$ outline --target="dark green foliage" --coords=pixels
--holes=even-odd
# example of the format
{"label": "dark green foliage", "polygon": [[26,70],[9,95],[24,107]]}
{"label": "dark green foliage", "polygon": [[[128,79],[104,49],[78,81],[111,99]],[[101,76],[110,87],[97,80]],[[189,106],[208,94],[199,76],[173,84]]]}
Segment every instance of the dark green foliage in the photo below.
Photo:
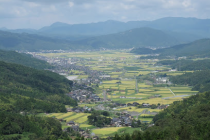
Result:
{"label": "dark green foliage", "polygon": [[106,111],[103,112],[99,111],[92,111],[90,116],[88,116],[88,121],[90,125],[93,125],[98,127],[102,127],[106,125],[109,125],[111,123],[111,119],[103,116],[100,114],[105,114],[105,116],[110,114],[106,113]]}
{"label": "dark green foliage", "polygon": [[64,77],[50,71],[38,70],[31,68],[15,64],[11,64],[0,61],[0,98],[1,102],[0,110],[15,111],[25,111],[30,112],[28,111],[43,112],[66,112],[65,105],[77,105],[76,101],[70,98],[65,95],[67,93],[71,90],[72,82],[68,80]]}
{"label": "dark green foliage", "polygon": [[177,68],[177,70],[184,71],[205,70],[210,69],[210,60],[208,59],[204,59],[206,60],[199,60],[195,61],[191,60],[164,60],[157,63],[156,65],[170,65],[173,69]]}
{"label": "dark green foliage", "polygon": [[110,116],[110,113],[108,111],[104,111],[103,110],[102,115],[106,116]]}
{"label": "dark green foliage", "polygon": [[81,137],[81,135],[78,131],[74,131],[71,127],[68,127],[66,130],[67,134],[70,136],[74,136]]}
{"label": "dark green foliage", "polygon": [[4,61],[10,63],[14,63],[19,64],[30,67],[38,69],[45,69],[53,67],[51,66],[46,62],[42,60],[37,60],[39,59],[34,58],[30,55],[18,53],[14,51],[6,51],[0,50],[0,61]]}
{"label": "dark green foliage", "polygon": [[[4,135],[2,139],[7,139],[6,135],[17,134],[21,134],[27,132],[31,133],[29,136],[30,139],[33,140],[38,138],[49,139],[53,137],[56,139],[58,139],[63,133],[62,131],[60,122],[52,118],[39,117],[31,116],[23,116],[19,114],[4,112],[1,111],[0,114],[0,135]],[[16,139],[20,137],[20,135],[16,135],[12,140]]]}
{"label": "dark green foliage", "polygon": [[207,93],[201,93],[184,100],[185,101],[179,101],[175,102],[170,106],[162,112],[155,116],[153,120],[155,122],[155,126],[148,129],[151,132],[163,133],[167,134],[163,137],[167,138],[167,137],[183,139],[208,139],[209,135],[210,125],[210,103],[209,105],[210,97],[210,92],[205,92]]}
{"label": "dark green foliage", "polygon": [[170,78],[170,80],[173,82],[171,83],[177,84],[193,86],[193,89],[191,90],[197,90],[201,92],[208,91],[210,90],[210,70],[206,70],[202,71],[196,71],[192,73],[189,73],[189,72],[182,75],[175,76]]}

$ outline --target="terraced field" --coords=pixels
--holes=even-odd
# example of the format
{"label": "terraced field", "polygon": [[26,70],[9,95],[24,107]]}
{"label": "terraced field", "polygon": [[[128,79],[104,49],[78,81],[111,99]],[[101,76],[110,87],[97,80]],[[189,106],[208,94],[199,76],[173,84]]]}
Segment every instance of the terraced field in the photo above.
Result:
{"label": "terraced field", "polygon": [[97,135],[109,135],[115,133],[119,130],[123,128],[126,128],[124,127],[110,127],[108,128],[95,129],[91,131]]}
{"label": "terraced field", "polygon": [[87,120],[87,116],[91,115],[88,113],[79,113],[69,112],[67,113],[53,113],[49,115],[46,116],[49,117],[56,117],[58,119],[63,119],[67,121],[65,122],[73,121],[80,124],[80,123],[84,123],[87,122],[88,118]]}

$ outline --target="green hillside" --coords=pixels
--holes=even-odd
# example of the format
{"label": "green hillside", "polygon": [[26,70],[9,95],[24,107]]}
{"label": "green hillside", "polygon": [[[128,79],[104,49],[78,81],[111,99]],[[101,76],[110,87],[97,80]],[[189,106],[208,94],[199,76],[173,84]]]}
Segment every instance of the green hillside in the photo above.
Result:
{"label": "green hillside", "polygon": [[30,67],[38,69],[45,69],[53,67],[51,66],[46,62],[41,60],[39,60],[38,59],[31,57],[33,56],[29,55],[18,53],[14,51],[8,51],[0,50],[0,61],[4,61],[10,63],[14,63],[19,64]]}
{"label": "green hillside", "polygon": [[170,48],[163,49],[161,54],[164,55],[169,55],[184,56],[201,57],[203,57],[210,56],[210,39],[200,39],[202,40],[198,40],[191,43],[178,45],[174,46]]}
{"label": "green hillside", "polygon": [[130,51],[133,53],[142,54],[160,54],[160,57],[165,56],[178,56],[176,57],[187,56],[192,58],[199,57],[209,57],[210,55],[210,39],[203,39],[199,40],[186,44],[175,45],[175,46],[167,48],[154,50],[148,48],[144,49],[140,48],[136,48]]}
{"label": "green hillside", "polygon": [[19,112],[21,111],[37,113],[38,112],[66,112],[65,105],[77,105],[76,101],[72,99],[67,97],[65,94],[71,90],[72,81],[67,80],[66,78],[50,71],[38,70],[20,65],[16,64],[7,63],[0,61],[0,105],[0,111],[3,110],[8,111]]}
{"label": "green hillside", "polygon": [[187,60],[182,59],[184,60],[163,60],[156,63],[156,65],[170,65],[172,69],[176,69],[180,71],[189,71],[204,70],[210,69],[210,59],[198,60],[194,61],[190,59],[185,59]]}
{"label": "green hillside", "polygon": [[29,34],[23,33],[22,34],[6,32],[4,31],[0,31],[0,49],[15,50],[22,50],[35,51],[44,49],[44,50],[48,49],[46,50],[63,49],[71,49],[69,41],[63,40],[53,39],[51,38],[38,35]]}
{"label": "green hillside", "polygon": [[210,70],[205,70],[201,71],[196,71],[192,73],[191,72],[185,73],[185,74],[173,77],[170,78],[171,81],[175,84],[188,85],[193,86],[193,90],[199,91],[202,92],[206,91],[210,91]]}

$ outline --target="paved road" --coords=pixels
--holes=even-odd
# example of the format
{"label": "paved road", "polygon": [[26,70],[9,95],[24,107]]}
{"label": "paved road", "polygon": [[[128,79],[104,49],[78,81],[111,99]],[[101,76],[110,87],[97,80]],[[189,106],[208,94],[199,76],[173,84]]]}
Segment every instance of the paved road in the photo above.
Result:
{"label": "paved road", "polygon": [[191,95],[179,95],[179,96],[167,97],[161,99],[166,99],[179,97],[186,97]]}

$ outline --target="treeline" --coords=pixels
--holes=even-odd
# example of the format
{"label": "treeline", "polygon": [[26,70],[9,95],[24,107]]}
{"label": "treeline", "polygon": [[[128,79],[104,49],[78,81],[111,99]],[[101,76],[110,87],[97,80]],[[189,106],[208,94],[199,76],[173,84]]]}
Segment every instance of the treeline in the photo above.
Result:
{"label": "treeline", "polygon": [[180,71],[190,71],[201,70],[205,70],[210,69],[210,59],[206,59],[204,60],[199,60],[195,61],[191,60],[165,60],[157,62],[156,65],[170,65],[172,69],[176,69],[175,68]]}
{"label": "treeline", "polygon": [[192,73],[188,72],[182,75],[175,76],[170,78],[170,79],[172,83],[177,84],[193,86],[192,90],[195,90],[200,92],[209,91],[210,91],[210,70],[204,70],[202,71],[196,71]]}
{"label": "treeline", "polygon": [[106,125],[110,125],[111,122],[111,118],[105,117],[110,115],[109,112],[105,111],[92,111],[90,116],[88,116],[88,124],[93,125],[99,127],[104,127]]}
{"label": "treeline", "polygon": [[20,65],[2,62],[0,60],[0,92],[1,106],[6,106],[6,108],[2,107],[0,109],[11,111],[23,111],[36,110],[36,112],[66,112],[65,105],[70,105],[75,106],[77,105],[76,101],[65,95],[67,93],[71,90],[71,85],[72,87],[73,82],[68,80],[64,77],[50,71],[38,70]]}
{"label": "treeline", "polygon": [[[55,140],[59,138],[63,138],[62,139],[68,138],[68,135],[64,132],[62,130],[61,125],[59,121],[52,118],[44,117],[28,116],[24,116],[19,114],[4,112],[5,111],[0,111],[0,139],[3,140],[21,139],[24,136],[23,133],[28,133],[28,139],[33,140]],[[12,137],[12,134],[16,134],[16,136]]]}
{"label": "treeline", "polygon": [[52,68],[52,66],[46,62],[45,61],[34,58],[30,55],[19,53],[18,53],[14,51],[8,51],[0,50],[0,61],[4,61],[10,63],[14,63],[19,64],[33,68],[40,69],[45,69]]}

